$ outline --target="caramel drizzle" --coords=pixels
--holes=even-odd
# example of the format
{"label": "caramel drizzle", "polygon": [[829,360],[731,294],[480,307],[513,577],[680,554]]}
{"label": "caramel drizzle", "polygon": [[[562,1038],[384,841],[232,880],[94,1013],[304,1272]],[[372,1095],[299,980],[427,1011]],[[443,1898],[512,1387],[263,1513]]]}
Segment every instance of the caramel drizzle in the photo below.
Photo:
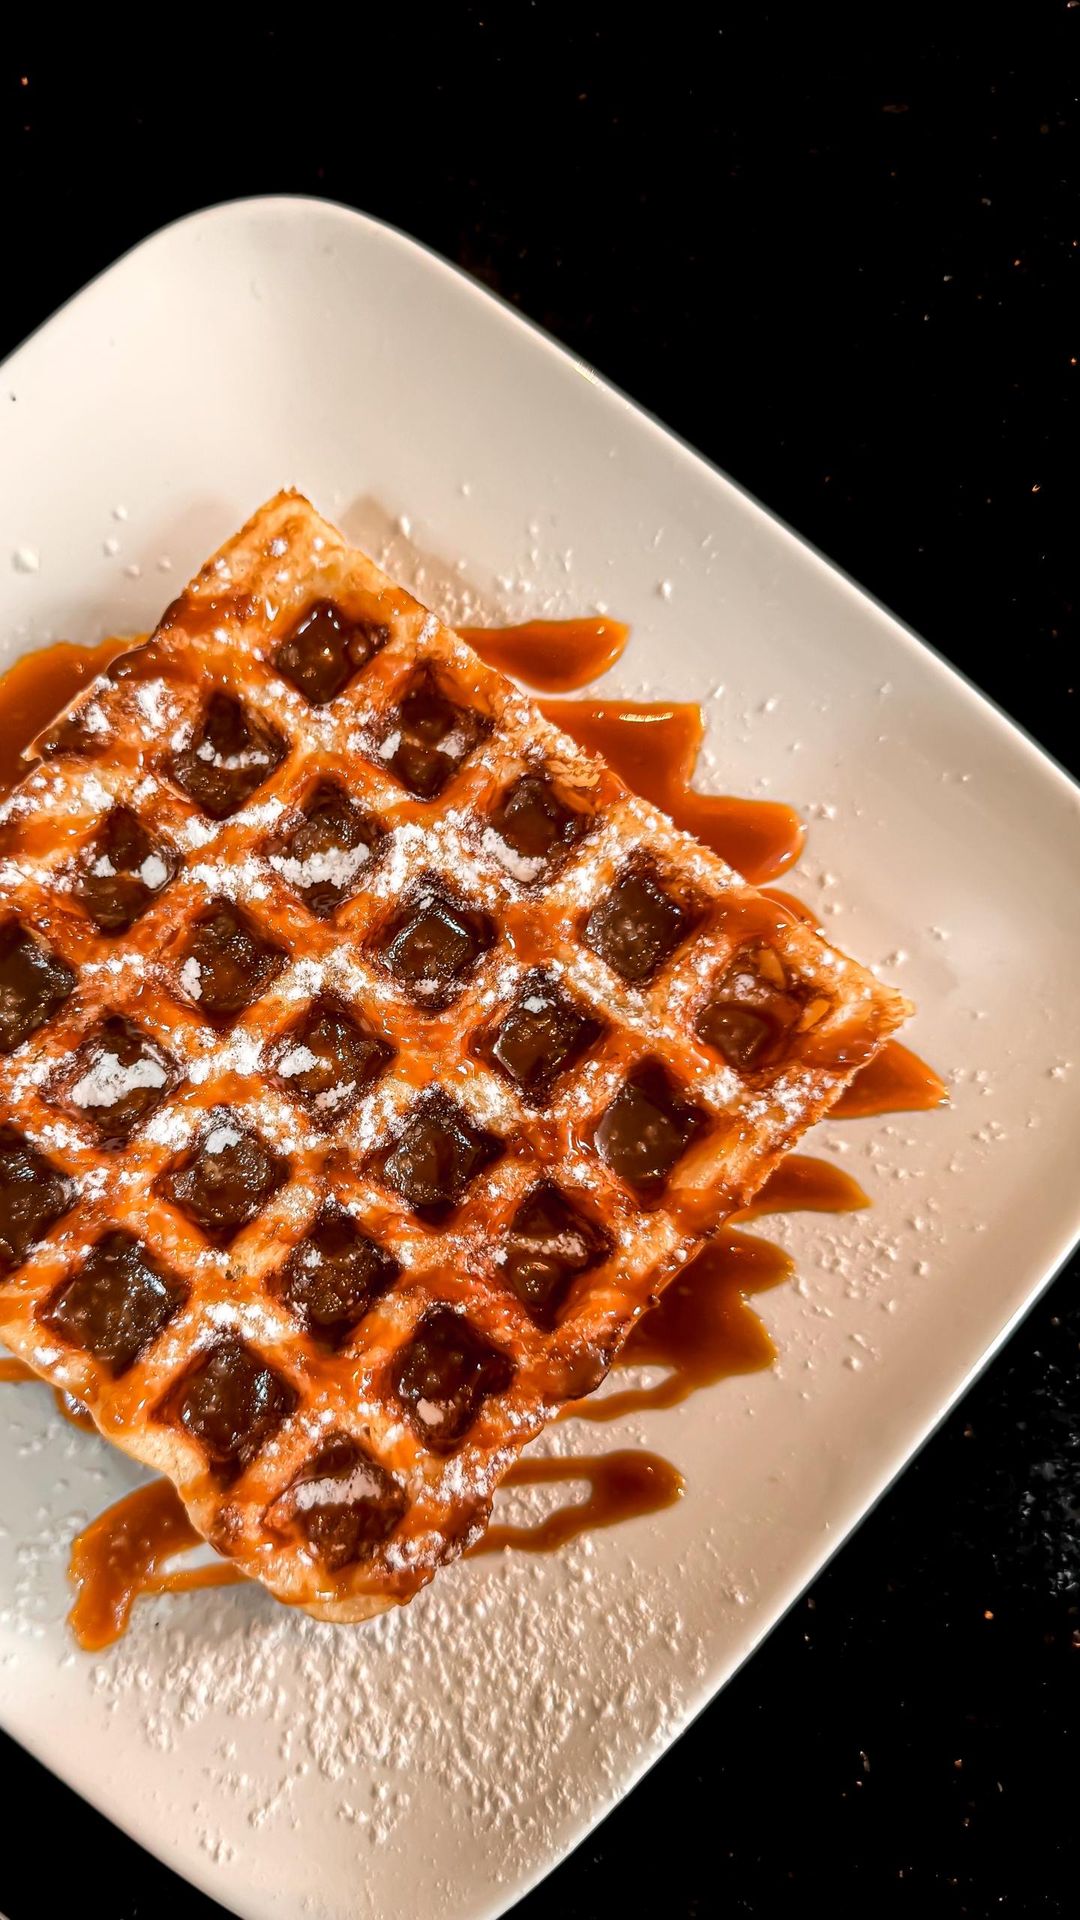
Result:
{"label": "caramel drizzle", "polygon": [[111,636],[92,648],[61,642],[20,657],[0,677],[0,797],[9,792],[27,772],[26,749],[66,706],[120,654],[138,642]]}
{"label": "caramel drizzle", "polygon": [[[626,1413],[670,1406],[727,1376],[765,1369],[776,1356],[772,1341],[746,1297],[788,1279],[794,1267],[790,1257],[773,1243],[729,1225],[700,1253],[637,1326],[616,1362],[616,1367],[659,1366],[667,1370],[659,1384],[574,1403],[562,1416],[604,1422]],[[172,1565],[177,1557],[203,1544],[170,1481],[156,1479],[110,1506],[75,1538],[68,1571],[78,1594],[68,1619],[77,1642],[87,1651],[97,1651],[121,1637],[138,1597],[232,1584],[245,1577],[224,1560],[186,1569]],[[522,1459],[506,1475],[505,1486],[587,1483],[587,1499],[568,1502],[531,1527],[493,1526],[471,1552],[489,1552],[512,1546],[532,1552],[553,1551],[587,1531],[661,1510],[680,1498],[685,1483],[674,1465],[647,1451],[615,1450],[605,1455]],[[831,1163],[795,1154],[778,1167],[741,1221],[787,1210],[852,1211],[870,1204],[859,1185]],[[86,1409],[56,1389],[59,1410],[80,1426],[94,1426]],[[0,1359],[0,1382],[38,1378],[19,1360]]]}
{"label": "caramel drizzle", "polygon": [[503,1478],[501,1486],[550,1485],[585,1481],[589,1490],[586,1499],[558,1507],[541,1521],[525,1526],[494,1524],[467,1554],[471,1557],[512,1548],[533,1553],[552,1552],[585,1533],[659,1511],[674,1504],[685,1491],[685,1480],[667,1459],[645,1450],[614,1450],[602,1455],[520,1459]]}
{"label": "caramel drizzle", "polygon": [[[691,783],[706,728],[699,704],[574,701],[541,702],[541,710],[588,751],[603,754],[630,788],[669,813],[677,825],[706,843],[755,885],[779,876],[798,860],[806,830],[794,810],[780,803],[694,793]],[[0,794],[9,791],[26,772],[25,750],[77,693],[122,653],[140,644],[143,635],[125,639],[111,637],[91,649],[60,643],[22,657],[0,678]],[[627,644],[629,627],[608,618],[533,622],[517,626],[460,630],[486,662],[548,693],[577,690],[617,661]]]}
{"label": "caramel drizzle", "polygon": [[566,1406],[561,1416],[597,1423],[676,1405],[697,1391],[730,1376],[763,1370],[773,1363],[777,1352],[763,1323],[747,1302],[749,1297],[786,1281],[795,1270],[788,1253],[767,1239],[740,1231],[736,1223],[790,1210],[852,1212],[871,1205],[860,1185],[832,1164],[809,1156],[793,1155],[776,1169],[750,1207],[735,1215],[665,1289],[657,1304],[636,1324],[614,1364],[614,1371],[646,1366],[666,1369],[658,1383],[592,1397]]}
{"label": "caramel drizzle", "polygon": [[467,626],[456,629],[487,665],[523,681],[531,687],[547,693],[567,693],[578,689],[598,678],[619,660],[629,640],[630,626],[607,617],[560,620],[537,620],[517,625],[494,627]]}
{"label": "caramel drizzle", "polygon": [[77,1593],[68,1617],[76,1642],[86,1651],[97,1651],[114,1643],[126,1631],[134,1602],[139,1596],[182,1592],[237,1583],[246,1577],[221,1559],[205,1566],[174,1568],[170,1563],[175,1557],[205,1544],[189,1519],[172,1482],[158,1478],[109,1506],[74,1539],[68,1574]]}
{"label": "caramel drizzle", "polygon": [[[99,1651],[117,1641],[127,1629],[134,1604],[138,1598],[239,1584],[247,1577],[224,1560],[187,1568],[172,1564],[178,1557],[206,1544],[190,1521],[173,1483],[163,1479],[150,1482],[109,1507],[75,1538],[68,1571],[77,1593],[68,1620],[76,1641],[86,1651]],[[506,1475],[503,1485],[516,1486],[585,1482],[589,1490],[586,1499],[562,1505],[534,1526],[494,1525],[470,1551],[473,1556],[512,1547],[531,1552],[552,1552],[586,1532],[663,1510],[681,1497],[686,1484],[675,1466],[648,1451],[614,1450],[603,1455],[521,1460]]]}
{"label": "caramel drizzle", "polygon": [[[860,1187],[830,1163],[794,1154],[776,1170],[754,1203],[724,1227],[634,1329],[616,1367],[658,1366],[667,1370],[659,1384],[573,1404],[563,1416],[602,1422],[632,1411],[670,1406],[726,1376],[764,1369],[776,1358],[773,1343],[747,1298],[790,1277],[794,1264],[780,1247],[733,1224],[787,1209],[849,1211],[870,1205]],[[629,787],[667,812],[679,826],[705,842],[752,882],[770,881],[795,864],[806,832],[795,811],[781,804],[697,794],[691,784],[705,729],[697,703],[562,701],[541,703],[543,712],[588,751],[602,753]],[[77,1593],[69,1624],[84,1649],[99,1650],[121,1637],[137,1597],[233,1584],[245,1577],[226,1561],[176,1568],[175,1558],[203,1544],[170,1481],[155,1480],[110,1506],[74,1540],[69,1571]],[[470,1552],[552,1551],[587,1531],[664,1509],[681,1497],[685,1482],[672,1463],[645,1451],[615,1450],[599,1456],[520,1459],[504,1479],[507,1487],[585,1482],[587,1497],[558,1507],[534,1526],[494,1525]],[[615,663],[625,648],[629,629],[617,621],[597,619],[460,631],[487,662],[549,693],[574,691]],[[73,697],[135,641],[110,638],[94,649],[59,644],[22,658],[0,678],[0,795],[26,772],[25,749]],[[891,1041],[832,1109],[833,1118],[932,1109],[948,1097],[939,1077],[906,1048]],[[88,1411],[58,1388],[54,1394],[61,1413],[78,1426],[94,1427]],[[21,1361],[0,1357],[0,1383],[37,1378]],[[813,913],[797,898],[774,888],[768,896],[794,915],[814,923]]]}
{"label": "caramel drizzle", "polygon": [[541,701],[541,711],[588,752],[602,755],[630,789],[667,813],[676,825],[706,844],[754,885],[774,879],[794,865],[803,848],[806,830],[796,811],[783,803],[699,794],[691,784],[705,733],[704,715],[698,703],[665,704],[652,702]]}
{"label": "caramel drizzle", "polygon": [[52,1389],[57,1409],[63,1418],[71,1425],[83,1431],[94,1433],[97,1429],[92,1415],[87,1407],[79,1400],[61,1388]]}
{"label": "caramel drizzle", "polygon": [[861,1070],[830,1111],[829,1120],[875,1116],[903,1112],[929,1111],[948,1103],[948,1092],[942,1080],[931,1067],[898,1041],[890,1039],[878,1054]]}
{"label": "caramel drizzle", "polygon": [[[775,1358],[775,1347],[747,1298],[787,1280],[795,1269],[789,1255],[773,1243],[728,1224],[665,1291],[656,1307],[638,1323],[614,1365],[619,1369],[652,1365],[667,1370],[658,1383],[572,1403],[562,1417],[603,1423],[632,1412],[670,1407],[726,1377],[766,1369]],[[172,1566],[174,1558],[203,1544],[170,1481],[155,1480],[106,1509],[74,1541],[69,1569],[78,1594],[69,1618],[76,1641],[89,1652],[111,1645],[125,1630],[137,1597],[232,1584],[245,1577],[223,1560],[190,1569]],[[685,1483],[674,1465],[651,1453],[615,1449],[607,1455],[521,1459],[505,1478],[507,1486],[560,1484],[585,1480],[588,1498],[563,1504],[531,1528],[495,1524],[471,1552],[480,1554],[512,1546],[532,1552],[552,1551],[591,1529],[664,1509],[680,1497]],[[777,1168],[751,1206],[733,1218],[744,1221],[787,1210],[853,1212],[871,1204],[858,1184],[830,1162],[794,1154]],[[0,1381],[37,1378],[21,1361],[0,1359]],[[57,1391],[57,1403],[70,1419],[76,1405]],[[77,1424],[92,1424],[83,1408]]]}

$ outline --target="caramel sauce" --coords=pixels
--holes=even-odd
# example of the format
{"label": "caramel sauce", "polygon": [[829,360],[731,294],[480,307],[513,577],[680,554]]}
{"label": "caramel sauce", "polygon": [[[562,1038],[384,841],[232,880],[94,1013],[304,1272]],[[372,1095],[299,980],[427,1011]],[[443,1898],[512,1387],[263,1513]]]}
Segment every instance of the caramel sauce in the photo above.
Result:
{"label": "caramel sauce", "polygon": [[765,887],[760,890],[766,898],[785,909],[794,918],[814,928],[819,933],[823,932],[820,921],[809,906],[796,896],[785,890],[773,887]]}
{"label": "caramel sauce", "polygon": [[[246,1576],[225,1561],[192,1567],[174,1566],[176,1558],[205,1544],[193,1526],[171,1481],[156,1479],[110,1506],[78,1535],[72,1548],[68,1571],[77,1594],[68,1618],[74,1637],[84,1651],[97,1652],[116,1642],[127,1629],[134,1601],[145,1595],[184,1592],[240,1583]],[[505,1478],[507,1487],[584,1481],[590,1489],[585,1500],[562,1506],[532,1527],[493,1526],[470,1552],[475,1555],[515,1547],[532,1552],[552,1552],[585,1532],[665,1509],[681,1497],[685,1482],[675,1467],[658,1455],[644,1451],[616,1450],[599,1456],[518,1461]]]}
{"label": "caramel sauce", "polygon": [[733,1222],[749,1220],[772,1214],[799,1211],[848,1213],[869,1208],[872,1203],[857,1181],[833,1163],[816,1157],[793,1153],[777,1165],[748,1206],[730,1217]]}
{"label": "caramel sauce", "polygon": [[135,642],[110,636],[95,647],[81,647],[63,641],[20,657],[0,677],[0,795],[10,792],[27,770],[24,751],[78,693]]}
{"label": "caramel sauce", "polygon": [[704,735],[703,710],[695,703],[662,704],[625,701],[574,701],[540,702],[542,712],[587,751],[603,755],[631,790],[668,813],[676,825],[710,847],[754,885],[779,876],[795,863],[805,842],[805,827],[793,809],[781,803],[699,794],[690,787]]}
{"label": "caramel sauce", "polygon": [[[573,1404],[563,1416],[603,1422],[630,1412],[669,1407],[726,1376],[765,1369],[776,1356],[772,1341],[746,1297],[788,1279],[794,1264],[781,1248],[729,1225],[704,1249],[636,1327],[616,1366],[664,1366],[668,1373],[658,1384]],[[154,1481],[107,1509],[75,1539],[69,1571],[78,1594],[69,1621],[83,1650],[98,1651],[121,1637],[138,1596],[230,1584],[244,1577],[224,1561],[188,1569],[171,1564],[202,1543],[170,1481]],[[518,1461],[505,1480],[509,1486],[587,1482],[588,1498],[562,1506],[533,1526],[494,1525],[471,1552],[478,1554],[514,1546],[530,1552],[553,1551],[586,1531],[666,1508],[680,1497],[685,1483],[673,1464],[652,1453],[618,1450],[606,1455]],[[796,1154],[780,1165],[740,1220],[791,1209],[850,1211],[870,1204],[858,1184],[831,1163]],[[21,1361],[0,1360],[0,1381],[37,1378]],[[84,1409],[58,1392],[57,1402],[77,1424],[93,1425]]]}
{"label": "caramel sauce", "polygon": [[0,1360],[0,1384],[32,1381],[37,1378],[32,1369],[22,1361],[14,1357],[2,1356]]}
{"label": "caramel sauce", "polygon": [[830,1119],[874,1116],[892,1113],[928,1111],[948,1103],[948,1092],[942,1080],[926,1062],[896,1040],[889,1040],[878,1054],[858,1074],[831,1109]]}
{"label": "caramel sauce", "polygon": [[[830,1163],[795,1154],[777,1168],[755,1200],[714,1237],[634,1329],[615,1366],[666,1368],[660,1383],[572,1404],[563,1416],[601,1422],[634,1411],[671,1406],[726,1376],[764,1369],[776,1358],[772,1340],[747,1299],[786,1280],[794,1270],[790,1256],[770,1241],[741,1231],[735,1222],[795,1208],[847,1212],[870,1204],[859,1186]],[[778,803],[699,795],[690,787],[705,729],[698,704],[570,701],[543,702],[543,712],[588,751],[601,753],[630,788],[668,813],[678,826],[705,842],[753,883],[773,879],[795,864],[806,832],[793,810]],[[73,1545],[69,1572],[78,1594],[69,1619],[80,1646],[96,1651],[120,1638],[138,1596],[231,1584],[245,1577],[227,1562],[183,1568],[172,1562],[202,1543],[170,1481],[157,1480],[116,1503],[83,1530]],[[496,1524],[471,1551],[474,1555],[516,1548],[551,1552],[584,1532],[668,1507],[681,1496],[685,1484],[674,1466],[653,1453],[617,1450],[606,1455],[518,1461],[505,1478],[508,1486],[585,1482],[589,1493],[529,1527]],[[460,630],[485,660],[547,693],[571,692],[613,665],[625,648],[629,630],[617,621],[599,619]],[[26,770],[23,751],[85,685],[135,642],[111,638],[90,649],[61,643],[20,659],[0,679],[0,793],[9,791]],[[941,1079],[905,1047],[891,1041],[834,1106],[834,1117],[930,1109],[947,1098]],[[797,917],[816,925],[814,913],[795,897],[773,887],[767,897]],[[57,1389],[58,1408],[76,1425],[93,1428],[87,1409]],[[2,1358],[0,1383],[37,1378],[20,1360]]]}
{"label": "caramel sauce", "polygon": [[626,648],[630,630],[625,624],[607,617],[560,620],[537,620],[517,625],[494,627],[461,627],[455,630],[467,641],[486,664],[546,693],[568,693],[589,684],[615,664]]}
{"label": "caramel sauce", "polygon": [[77,1643],[86,1651],[97,1651],[114,1643],[126,1630],[134,1602],[140,1595],[181,1592],[240,1582],[245,1576],[226,1562],[194,1567],[172,1567],[172,1560],[204,1543],[188,1518],[176,1489],[169,1481],[158,1478],[110,1506],[75,1538],[68,1570],[77,1595],[68,1619]]}
{"label": "caramel sauce", "polygon": [[740,1231],[734,1223],[788,1210],[851,1212],[871,1205],[859,1184],[829,1162],[795,1154],[775,1170],[752,1204],[729,1221],[665,1290],[658,1303],[637,1323],[615,1362],[615,1369],[649,1366],[666,1368],[666,1375],[653,1385],[611,1393],[568,1405],[561,1417],[598,1422],[621,1418],[624,1414],[669,1407],[728,1376],[763,1370],[773,1363],[776,1348],[760,1319],[748,1303],[748,1297],[787,1281],[794,1269],[790,1255],[766,1239]]}
{"label": "caramel sauce", "polygon": [[661,1456],[642,1450],[615,1450],[601,1455],[519,1460],[504,1477],[502,1486],[550,1485],[584,1481],[590,1489],[585,1500],[562,1505],[536,1524],[525,1526],[494,1524],[469,1551],[469,1557],[515,1548],[529,1552],[553,1552],[581,1534],[664,1509],[676,1503],[686,1488],[679,1470]]}
{"label": "caramel sauce", "polygon": [[768,1369],[777,1352],[764,1325],[745,1297],[789,1280],[795,1268],[789,1256],[772,1242],[725,1227],[665,1290],[658,1303],[637,1323],[615,1362],[613,1371],[648,1365],[667,1369],[663,1378],[650,1386],[632,1387],[575,1402],[565,1408],[560,1418],[604,1423],[627,1415],[672,1407],[696,1392],[729,1377]]}

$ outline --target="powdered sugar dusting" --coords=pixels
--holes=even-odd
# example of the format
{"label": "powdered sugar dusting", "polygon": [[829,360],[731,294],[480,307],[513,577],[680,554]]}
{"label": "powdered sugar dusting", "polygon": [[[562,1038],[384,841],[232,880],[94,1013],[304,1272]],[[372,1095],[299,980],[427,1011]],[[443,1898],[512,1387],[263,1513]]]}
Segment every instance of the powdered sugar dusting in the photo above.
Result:
{"label": "powdered sugar dusting", "polygon": [[202,970],[199,961],[193,956],[186,959],[179,971],[180,982],[186,994],[194,1001],[198,1001],[201,996],[201,978]]}
{"label": "powdered sugar dusting", "polygon": [[259,901],[267,898],[268,886],[263,863],[255,856],[250,855],[238,861],[196,862],[187,868],[181,878],[204,888],[213,895],[224,895],[238,903]]}
{"label": "powdered sugar dusting", "polygon": [[316,1068],[319,1063],[317,1057],[307,1046],[295,1045],[286,1049],[280,1056],[277,1062],[277,1071],[282,1077],[289,1078]]}
{"label": "powdered sugar dusting", "polygon": [[156,734],[163,730],[172,707],[172,701],[164,681],[159,678],[136,685],[134,696],[136,704],[150,731]]}
{"label": "powdered sugar dusting", "polygon": [[217,1156],[238,1145],[242,1136],[237,1129],[226,1124],[215,1126],[207,1135],[204,1142],[204,1152],[208,1155]]}
{"label": "powdered sugar dusting", "polygon": [[489,825],[481,836],[481,847],[523,885],[532,884],[543,871],[545,864],[543,857],[530,857],[519,854]]}
{"label": "powdered sugar dusting", "polygon": [[343,890],[351,886],[357,875],[371,857],[369,847],[362,843],[352,848],[334,847],[310,854],[303,860],[276,854],[270,855],[270,865],[288,883],[302,892],[319,885],[327,884]]}
{"label": "powdered sugar dusting", "polygon": [[161,1061],[145,1054],[126,1065],[110,1053],[101,1053],[88,1070],[71,1087],[69,1097],[74,1105],[86,1109],[101,1107],[108,1108],[137,1090],[162,1088],[166,1083],[167,1073]]}
{"label": "powdered sugar dusting", "polygon": [[[410,1606],[358,1628],[336,1628],[279,1606],[255,1587],[138,1604],[126,1639],[99,1657],[76,1656],[70,1678],[116,1744],[135,1760],[144,1792],[169,1791],[184,1829],[223,1866],[222,1896],[242,1904],[272,1885],[290,1912],[315,1911],[325,1920],[380,1920],[386,1910],[383,1878],[364,1871],[375,1849],[407,1847],[396,1867],[403,1911],[450,1920],[480,1858],[486,1882],[496,1886],[569,1842],[592,1803],[597,1777],[611,1781],[666,1742],[685,1714],[706,1659],[703,1644],[686,1622],[680,1595],[681,1566],[657,1572],[658,1556],[639,1527],[632,1559],[627,1533],[615,1565],[604,1565],[587,1538],[547,1564],[514,1557],[454,1567]],[[28,1530],[3,1621],[21,1639],[38,1636],[64,1601],[64,1567],[75,1513]],[[533,1490],[505,1502],[508,1519],[531,1519],[569,1491]],[[433,1828],[456,1835],[434,1881],[416,1836]],[[83,1436],[67,1437],[41,1398],[53,1445],[75,1465],[87,1452]],[[302,1501],[318,1502],[318,1482],[298,1491]]]}

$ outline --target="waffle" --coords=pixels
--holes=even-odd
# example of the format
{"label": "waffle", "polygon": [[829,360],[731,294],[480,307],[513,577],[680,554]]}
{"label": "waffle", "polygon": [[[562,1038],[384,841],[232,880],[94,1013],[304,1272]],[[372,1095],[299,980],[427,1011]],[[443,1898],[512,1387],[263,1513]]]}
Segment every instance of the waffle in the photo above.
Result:
{"label": "waffle", "polygon": [[302,496],[286,492],[264,506],[167,611],[148,643],[120,659],[35,744],[27,775],[0,811],[0,1338],[40,1374],[87,1405],[103,1435],[175,1483],[200,1533],[279,1597],[324,1618],[355,1621],[405,1600],[483,1532],[499,1476],[560,1406],[598,1386],[634,1321],[728,1213],[741,1205],[906,1014],[905,1003],[691,840],[543,719],[527,698],[326,524]]}

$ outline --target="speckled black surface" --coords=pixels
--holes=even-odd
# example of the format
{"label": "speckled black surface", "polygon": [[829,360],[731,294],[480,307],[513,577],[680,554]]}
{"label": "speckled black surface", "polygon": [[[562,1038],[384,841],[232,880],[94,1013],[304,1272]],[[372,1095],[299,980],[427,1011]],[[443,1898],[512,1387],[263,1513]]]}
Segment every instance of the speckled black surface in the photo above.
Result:
{"label": "speckled black surface", "polygon": [[[764,9],[667,9],[616,29],[549,5],[440,8],[437,29],[401,12],[383,27],[368,9],[350,33],[213,27],[94,16],[73,38],[57,17],[6,39],[0,58],[6,282],[0,304],[2,352],[127,246],[178,213],[243,192],[321,192],[391,219],[495,286],[736,476],[954,660],[1064,762],[1078,768],[1075,591],[1080,360],[1080,7],[1028,2],[995,45],[991,9],[871,10],[832,26],[807,9],[797,29]],[[676,1916],[802,1914],[812,1899],[838,1914],[1066,1916],[1077,1911],[1080,1638],[1080,1316],[1075,1262],[858,1535],[725,1692],[604,1826],[516,1911],[521,1920],[600,1920],[646,1910]],[[216,1913],[8,1744],[0,1744],[5,1842],[0,1853],[0,1907],[22,1920],[68,1907],[118,1920]],[[52,1831],[65,1864],[56,1881],[44,1836]],[[27,1867],[18,1835],[35,1833]]]}

